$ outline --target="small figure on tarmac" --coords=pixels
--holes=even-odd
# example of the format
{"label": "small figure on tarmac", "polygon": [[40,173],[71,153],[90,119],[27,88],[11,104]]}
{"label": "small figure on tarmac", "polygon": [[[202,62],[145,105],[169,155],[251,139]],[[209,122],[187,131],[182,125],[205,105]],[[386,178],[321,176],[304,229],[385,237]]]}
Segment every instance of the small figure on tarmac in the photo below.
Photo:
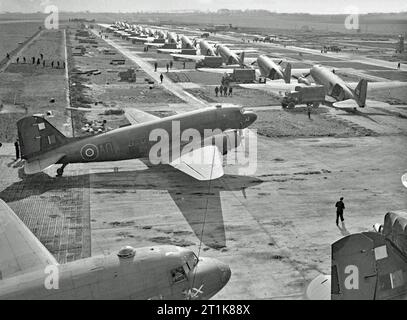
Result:
{"label": "small figure on tarmac", "polygon": [[8,52],[6,56],[9,61],[10,58],[10,54]]}
{"label": "small figure on tarmac", "polygon": [[46,63],[44,59],[43,62],[43,68],[45,68]]}
{"label": "small figure on tarmac", "polygon": [[307,105],[307,112],[309,120],[311,120],[311,110],[312,110],[310,105]]}
{"label": "small figure on tarmac", "polygon": [[24,56],[23,58],[23,62],[25,65],[26,62],[26,58]]}
{"label": "small figure on tarmac", "polygon": [[223,96],[223,85],[221,85],[219,91],[220,89],[220,95]]}
{"label": "small figure on tarmac", "polygon": [[401,67],[401,63],[399,61],[398,65],[397,69],[398,68],[399,71]]}
{"label": "small figure on tarmac", "polygon": [[340,218],[342,223],[344,222],[344,218],[343,215],[345,208],[344,201],[343,203],[344,198],[342,197],[341,196],[340,201],[337,202],[335,206],[337,209],[336,225],[339,225],[339,218]]}
{"label": "small figure on tarmac", "polygon": [[60,67],[60,63],[61,62],[57,61],[57,66],[58,70]]}
{"label": "small figure on tarmac", "polygon": [[169,65],[171,70],[173,67],[173,61],[172,62],[171,60]]}
{"label": "small figure on tarmac", "polygon": [[157,72],[158,64],[156,61],[154,64],[155,72]]}
{"label": "small figure on tarmac", "polygon": [[183,69],[187,68],[186,67],[186,62],[184,60],[183,65]]}
{"label": "small figure on tarmac", "polygon": [[17,64],[19,64],[19,62],[20,58],[18,56],[16,60]]}
{"label": "small figure on tarmac", "polygon": [[231,86],[229,89],[229,96],[232,96],[233,94],[233,89]]}
{"label": "small figure on tarmac", "polygon": [[54,68],[54,61],[51,62],[51,67]]}
{"label": "small figure on tarmac", "polygon": [[19,143],[17,139],[14,144],[15,147],[16,161],[20,159],[20,152]]}
{"label": "small figure on tarmac", "polygon": [[40,53],[41,60],[45,59],[44,58],[42,53]]}
{"label": "small figure on tarmac", "polygon": [[35,57],[32,57],[32,64],[35,64]]}
{"label": "small figure on tarmac", "polygon": [[169,66],[168,62],[166,66],[167,72],[168,74],[169,71]]}
{"label": "small figure on tarmac", "polygon": [[163,78],[164,78],[163,74],[160,74],[160,79],[162,84],[163,82]]}
{"label": "small figure on tarmac", "polygon": [[38,58],[37,61],[37,65],[40,65],[41,61],[40,63],[40,58]]}
{"label": "small figure on tarmac", "polygon": [[217,85],[215,88],[215,93],[216,97],[218,97],[219,89]]}
{"label": "small figure on tarmac", "polygon": [[227,95],[228,90],[227,86],[224,86],[223,91],[225,98]]}

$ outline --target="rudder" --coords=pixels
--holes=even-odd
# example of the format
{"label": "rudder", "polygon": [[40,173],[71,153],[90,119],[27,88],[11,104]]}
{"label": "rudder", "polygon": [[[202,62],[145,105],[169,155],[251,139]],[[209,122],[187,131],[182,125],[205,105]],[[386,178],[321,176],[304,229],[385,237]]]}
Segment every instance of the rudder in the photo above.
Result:
{"label": "rudder", "polygon": [[367,89],[368,83],[366,79],[362,79],[354,91],[355,96],[357,104],[360,106],[358,107],[365,107],[366,103],[367,93]]}

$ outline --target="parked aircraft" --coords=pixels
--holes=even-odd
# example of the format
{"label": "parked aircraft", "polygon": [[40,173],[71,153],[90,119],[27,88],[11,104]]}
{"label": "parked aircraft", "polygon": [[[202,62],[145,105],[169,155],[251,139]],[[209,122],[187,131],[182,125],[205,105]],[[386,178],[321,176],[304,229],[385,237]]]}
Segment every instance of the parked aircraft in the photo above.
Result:
{"label": "parked aircraft", "polygon": [[[24,168],[26,174],[37,174],[53,164],[63,164],[57,171],[58,176],[62,175],[65,167],[70,163],[81,163],[126,160],[140,158],[147,158],[151,160],[151,151],[157,149],[157,140],[151,138],[152,132],[163,131],[168,137],[168,143],[162,147],[167,149],[160,149],[161,155],[161,164],[168,164],[189,175],[199,180],[214,180],[224,175],[221,158],[226,153],[240,144],[241,140],[236,137],[236,131],[245,129],[257,120],[257,115],[251,111],[246,111],[239,106],[212,107],[169,117],[163,119],[134,109],[132,113],[127,114],[131,125],[105,133],[89,137],[75,138],[66,137],[43,118],[34,116],[23,118],[17,124],[22,158],[26,160]],[[179,135],[187,130],[196,130],[203,138],[198,141],[186,142]],[[200,152],[203,156],[210,155],[211,162],[200,163],[193,155]],[[178,136],[174,131],[174,124],[179,124]],[[188,153],[183,153],[186,144],[190,147]],[[227,145],[227,150],[223,147]]]}
{"label": "parked aircraft", "polygon": [[326,101],[332,102],[334,107],[341,108],[352,108],[370,106],[387,106],[387,103],[367,100],[367,93],[376,91],[377,90],[389,89],[399,87],[407,87],[407,83],[398,81],[378,82],[371,82],[368,84],[367,80],[363,79],[356,83],[347,83],[343,80],[331,70],[325,67],[314,65],[311,69],[308,75],[297,75],[299,80],[290,84],[273,81],[265,84],[241,84],[240,86],[245,88],[256,89],[275,93],[283,91],[293,91],[298,86],[303,86],[314,85],[302,79],[310,75],[317,85],[324,85],[326,95]]}
{"label": "parked aircraft", "polygon": [[60,265],[51,254],[8,206],[4,201],[0,200],[0,300],[104,300],[130,299],[135,300],[156,300],[160,299],[171,300],[209,299],[221,290],[229,281],[231,274],[230,268],[225,264],[214,259],[198,257],[190,250],[173,246],[159,246],[144,248],[125,247],[116,253],[92,257]]}

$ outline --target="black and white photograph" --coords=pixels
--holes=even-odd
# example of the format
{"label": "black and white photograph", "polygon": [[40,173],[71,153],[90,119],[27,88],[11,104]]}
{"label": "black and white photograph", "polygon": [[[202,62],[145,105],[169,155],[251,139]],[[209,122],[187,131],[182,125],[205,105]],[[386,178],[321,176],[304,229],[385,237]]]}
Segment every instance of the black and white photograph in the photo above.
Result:
{"label": "black and white photograph", "polygon": [[[407,55],[405,41],[407,34],[407,2],[403,0],[346,0],[342,1],[266,0],[148,0],[0,0],[0,300],[140,300],[157,317],[183,318],[227,316],[255,317],[255,302],[277,300],[407,300]],[[199,311],[189,300],[199,300]]]}

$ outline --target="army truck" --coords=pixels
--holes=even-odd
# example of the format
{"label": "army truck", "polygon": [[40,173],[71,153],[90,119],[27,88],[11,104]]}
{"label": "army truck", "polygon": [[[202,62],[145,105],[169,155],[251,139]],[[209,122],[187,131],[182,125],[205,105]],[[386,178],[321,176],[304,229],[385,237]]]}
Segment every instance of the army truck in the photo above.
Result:
{"label": "army truck", "polygon": [[251,83],[255,82],[256,77],[255,70],[251,69],[243,69],[239,68],[233,70],[233,73],[227,74],[225,74],[222,80],[222,83]]}
{"label": "army truck", "polygon": [[312,106],[316,108],[319,107],[320,103],[325,102],[325,90],[323,85],[319,85],[311,86],[299,86],[295,87],[295,91],[286,92],[283,98],[281,103],[283,108],[287,108],[292,109],[297,105],[305,104],[308,106]]}

